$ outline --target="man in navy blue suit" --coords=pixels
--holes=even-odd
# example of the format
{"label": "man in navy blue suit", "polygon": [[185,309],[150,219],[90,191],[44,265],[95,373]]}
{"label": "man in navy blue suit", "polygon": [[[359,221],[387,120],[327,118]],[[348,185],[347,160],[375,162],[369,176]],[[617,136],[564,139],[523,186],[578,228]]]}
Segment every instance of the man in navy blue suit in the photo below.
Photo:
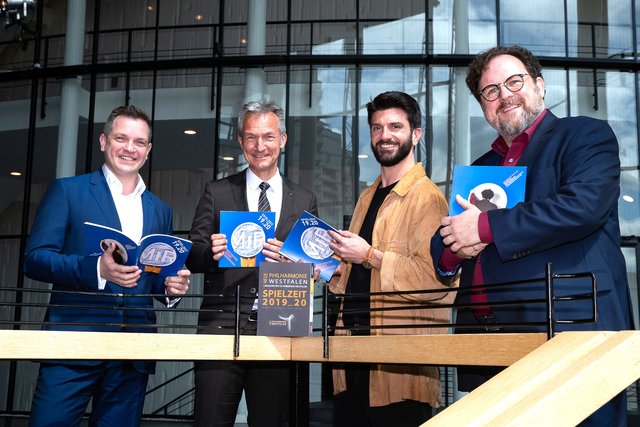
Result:
{"label": "man in navy blue suit", "polygon": [[[53,291],[45,317],[44,329],[57,330],[152,332],[155,321],[152,297],[134,297],[138,294],[165,294],[157,299],[171,308],[188,289],[190,271],[182,270],[175,277],[163,277],[150,273],[144,273],[136,266],[119,265],[114,259],[114,242],[101,257],[85,256],[83,222],[88,221],[120,230],[134,241],[139,241],[142,236],[155,233],[172,234],[172,212],[170,207],[147,190],[139,172],[152,150],[150,120],[143,111],[133,106],[121,106],[112,111],[100,136],[100,147],[106,159],[102,169],[93,173],[53,181],[40,204],[26,249],[24,271],[29,278],[51,283]],[[139,426],[148,376],[155,369],[153,362],[105,361],[62,361],[41,363],[31,409],[30,426],[78,426],[89,402],[92,398],[91,426]]]}
{"label": "man in navy blue suit", "polygon": [[[433,236],[431,250],[436,269],[443,279],[454,277],[461,270],[461,289],[475,285],[540,278],[544,276],[545,265],[551,261],[554,273],[594,272],[597,279],[597,323],[559,326],[558,330],[619,330],[634,329],[625,263],[620,247],[618,212],[620,165],[616,136],[606,122],[586,117],[558,118],[544,107],[545,86],[539,61],[528,50],[518,46],[495,47],[478,55],[470,65],[467,84],[482,108],[486,121],[500,133],[488,152],[475,161],[473,165],[527,165],[526,200],[509,209],[499,209],[482,212],[457,194],[456,199],[466,210],[460,215],[443,218],[440,230]],[[461,325],[485,324],[487,330],[496,330],[494,323],[546,322],[545,306],[528,304],[523,300],[545,297],[541,284],[522,283],[503,292],[460,292],[456,301],[460,304],[478,303],[474,308],[460,308],[455,321]],[[584,425],[626,425],[626,397],[622,393],[584,421]],[[459,389],[469,392],[496,373],[498,369],[482,368],[459,368]],[[591,303],[587,300],[557,303],[556,318],[567,320],[585,319],[591,316]],[[591,291],[589,278],[558,281],[557,296]],[[515,306],[501,306],[495,303],[508,300],[524,302]],[[455,332],[473,333],[480,330],[460,327]],[[523,329],[498,328],[504,333]]]}

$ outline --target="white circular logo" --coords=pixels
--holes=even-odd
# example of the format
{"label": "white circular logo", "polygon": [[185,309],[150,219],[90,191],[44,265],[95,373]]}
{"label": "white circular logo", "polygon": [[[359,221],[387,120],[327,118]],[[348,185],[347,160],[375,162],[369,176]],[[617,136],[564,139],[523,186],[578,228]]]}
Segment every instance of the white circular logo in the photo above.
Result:
{"label": "white circular logo", "polygon": [[306,255],[313,259],[321,260],[327,258],[333,254],[333,250],[329,246],[329,244],[332,240],[326,230],[318,227],[308,227],[302,234],[300,238],[301,247]]}
{"label": "white circular logo", "polygon": [[140,262],[145,265],[157,266],[159,267],[171,265],[177,258],[176,250],[171,245],[161,242],[157,242],[151,244],[145,248],[140,256]]}
{"label": "white circular logo", "polygon": [[508,201],[507,195],[503,188],[494,183],[482,183],[472,189],[467,200],[478,207],[482,211],[505,208]]}
{"label": "white circular logo", "polygon": [[266,241],[266,237],[263,229],[255,223],[251,222],[246,222],[237,226],[232,233],[231,238],[231,246],[234,252],[243,257],[247,258],[255,256],[263,249],[263,245]]}

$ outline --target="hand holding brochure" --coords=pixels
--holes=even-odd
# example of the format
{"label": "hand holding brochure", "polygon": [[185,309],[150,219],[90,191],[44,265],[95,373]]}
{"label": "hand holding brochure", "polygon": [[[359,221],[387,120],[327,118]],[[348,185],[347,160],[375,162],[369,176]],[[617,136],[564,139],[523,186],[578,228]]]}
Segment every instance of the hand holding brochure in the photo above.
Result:
{"label": "hand holding brochure", "polygon": [[526,166],[456,166],[454,168],[450,202],[450,211],[449,215],[453,216],[465,211],[455,200],[457,193],[472,204],[476,205],[481,211],[513,207],[518,203],[524,201],[526,184]]}
{"label": "hand holding brochure", "polygon": [[299,218],[285,240],[281,249],[280,253],[294,262],[314,263],[314,270],[320,270],[320,277],[326,281],[330,280],[334,272],[341,262],[341,258],[335,254],[329,246],[331,239],[326,230],[338,231],[325,222],[305,210]]}
{"label": "hand holding brochure", "polygon": [[116,262],[123,265],[138,265],[143,272],[156,273],[163,276],[175,276],[182,267],[192,246],[192,242],[188,240],[174,236],[163,234],[151,234],[143,237],[138,244],[118,230],[113,228],[89,222],[84,222],[85,232],[86,252],[88,256],[102,256],[112,242],[117,246],[112,256]]}
{"label": "hand holding brochure", "polygon": [[219,260],[218,264],[220,268],[238,267],[258,267],[265,258],[262,252],[264,243],[270,238],[274,238],[275,226],[275,212],[220,211],[220,233],[225,234],[228,242],[224,256]]}

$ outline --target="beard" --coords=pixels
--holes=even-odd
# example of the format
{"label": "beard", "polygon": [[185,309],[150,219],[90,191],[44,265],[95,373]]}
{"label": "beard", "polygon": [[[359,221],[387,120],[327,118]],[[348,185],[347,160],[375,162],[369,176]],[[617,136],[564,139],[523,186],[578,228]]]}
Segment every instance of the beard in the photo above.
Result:
{"label": "beard", "polygon": [[510,98],[505,101],[500,103],[498,112],[506,107],[514,105],[520,105],[523,113],[516,117],[506,118],[497,118],[495,122],[490,124],[505,138],[512,139],[524,132],[529,127],[530,127],[544,109],[544,101],[540,93],[531,104],[527,103],[525,99],[515,96]]}
{"label": "beard", "polygon": [[[407,157],[411,152],[413,146],[411,138],[410,136],[409,138],[398,143],[398,149],[394,151],[383,151],[378,149],[377,145],[371,144],[371,148],[374,156],[380,165],[386,167],[395,166]],[[380,140],[377,144],[386,143],[395,143],[393,140]]]}

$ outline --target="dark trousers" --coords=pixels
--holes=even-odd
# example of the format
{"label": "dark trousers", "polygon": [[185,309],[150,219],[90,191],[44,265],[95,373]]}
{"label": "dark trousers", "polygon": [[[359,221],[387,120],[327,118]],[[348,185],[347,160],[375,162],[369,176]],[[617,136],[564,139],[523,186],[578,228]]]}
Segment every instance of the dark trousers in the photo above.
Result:
{"label": "dark trousers", "polygon": [[96,366],[41,363],[31,409],[29,426],[34,427],[73,427],[79,425],[90,401],[92,399],[92,408],[89,425],[100,427],[139,427],[143,407],[148,376],[135,370],[130,362],[111,361],[102,363]]}
{"label": "dark trousers", "polygon": [[431,419],[432,409],[429,404],[411,400],[407,400],[380,407],[369,407],[369,364],[345,364],[346,374],[347,390],[335,396],[333,403],[333,427],[384,427],[388,426],[401,427],[416,427]]}
{"label": "dark trousers", "polygon": [[199,427],[227,426],[233,427],[239,403],[244,389],[248,411],[248,418],[247,422],[250,427],[276,427],[288,425],[289,416],[289,383],[291,364],[287,362],[204,361],[195,363],[195,425]]}
{"label": "dark trousers", "polygon": [[581,423],[578,425],[581,427],[623,427],[627,426],[627,412],[626,391],[624,391],[605,404]]}

